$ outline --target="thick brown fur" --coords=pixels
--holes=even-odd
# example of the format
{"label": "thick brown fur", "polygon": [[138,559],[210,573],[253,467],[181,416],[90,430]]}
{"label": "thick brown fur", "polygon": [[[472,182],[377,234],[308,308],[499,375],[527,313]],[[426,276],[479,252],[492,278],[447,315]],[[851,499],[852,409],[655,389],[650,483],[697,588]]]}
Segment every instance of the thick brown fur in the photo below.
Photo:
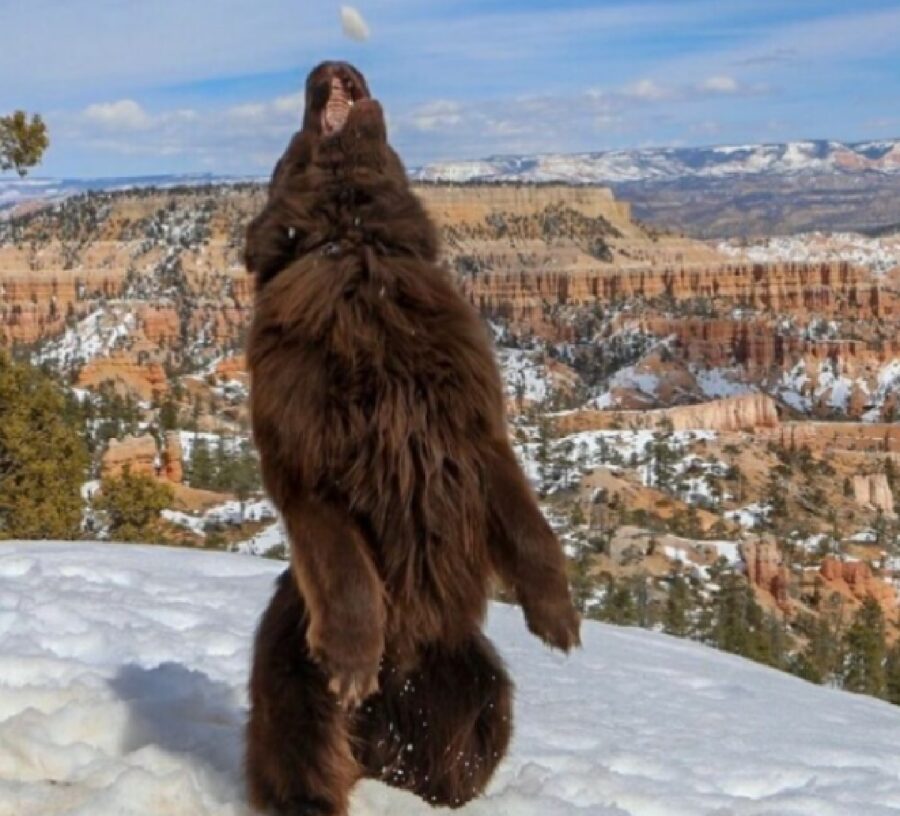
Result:
{"label": "thick brown fur", "polygon": [[[562,551],[537,505],[508,443],[502,386],[484,326],[438,262],[436,231],[408,185],[403,165],[387,143],[383,115],[358,71],[342,63],[328,63],[316,69],[308,81],[305,123],[275,171],[268,204],[248,230],[246,259],[257,280],[257,303],[248,343],[253,428],[267,490],[281,513],[291,542],[291,570],[282,580],[257,634],[252,679],[247,765],[251,802],[278,813],[344,816],[349,788],[360,774],[412,790],[433,803],[459,806],[482,791],[509,743],[512,688],[500,661],[480,631],[492,574],[516,590],[530,629],[552,646],[566,650],[577,644],[579,622],[570,600]],[[344,127],[326,138],[318,125],[333,76],[345,77],[357,98]]]}

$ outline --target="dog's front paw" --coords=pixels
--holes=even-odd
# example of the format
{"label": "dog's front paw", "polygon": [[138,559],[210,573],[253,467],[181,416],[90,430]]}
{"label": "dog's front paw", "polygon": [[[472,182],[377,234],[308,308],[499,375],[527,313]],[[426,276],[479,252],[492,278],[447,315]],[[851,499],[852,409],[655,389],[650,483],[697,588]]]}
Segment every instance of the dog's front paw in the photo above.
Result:
{"label": "dog's front paw", "polygon": [[572,649],[581,645],[580,634],[581,617],[567,593],[561,598],[523,599],[522,605],[529,630],[548,645],[567,653]]}
{"label": "dog's front paw", "polygon": [[328,687],[343,708],[351,710],[357,707],[368,697],[378,691],[379,685],[378,679],[383,649],[383,634],[379,627],[367,622],[365,625],[323,626],[310,626],[308,637],[310,653],[314,661],[322,668],[328,679]]}
{"label": "dog's front paw", "polygon": [[378,692],[379,688],[379,665],[373,667],[346,667],[339,669],[325,667],[330,676],[328,689],[337,699],[340,706],[346,710],[351,711],[357,708],[369,697]]}

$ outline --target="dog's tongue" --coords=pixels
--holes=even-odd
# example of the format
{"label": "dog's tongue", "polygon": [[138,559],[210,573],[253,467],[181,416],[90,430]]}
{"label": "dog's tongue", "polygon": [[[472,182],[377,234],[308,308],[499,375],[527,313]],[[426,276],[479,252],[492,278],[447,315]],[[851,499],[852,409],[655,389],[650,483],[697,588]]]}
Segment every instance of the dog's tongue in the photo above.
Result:
{"label": "dog's tongue", "polygon": [[346,122],[349,115],[352,99],[340,78],[334,78],[332,82],[331,91],[325,111],[325,123],[329,132],[336,132],[342,129]]}

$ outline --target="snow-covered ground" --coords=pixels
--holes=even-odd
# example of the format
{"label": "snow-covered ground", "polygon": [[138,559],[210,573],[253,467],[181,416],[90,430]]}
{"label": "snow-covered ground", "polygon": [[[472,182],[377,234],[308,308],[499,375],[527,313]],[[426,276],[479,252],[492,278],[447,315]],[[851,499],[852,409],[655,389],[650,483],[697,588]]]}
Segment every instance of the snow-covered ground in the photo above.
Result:
{"label": "snow-covered ground", "polygon": [[[246,715],[246,680],[252,631],[280,567],[272,562],[239,555],[110,544],[32,543],[0,543],[0,816],[246,816],[241,781],[242,726]],[[485,797],[458,812],[464,816],[883,816],[900,812],[900,708],[810,684],[695,644],[643,631],[586,623],[583,650],[568,660],[549,651],[527,634],[518,610],[495,605],[488,628],[508,662],[518,690],[517,729],[512,749]],[[355,793],[351,816],[426,816],[435,812],[412,796],[366,781]]]}
{"label": "snow-covered ground", "polygon": [[766,504],[757,503],[753,503],[735,510],[727,511],[724,515],[728,519],[736,522],[745,528],[752,529],[762,525],[768,518],[771,511],[771,506]]}
{"label": "snow-covered ground", "polygon": [[80,321],[73,327],[67,328],[62,336],[48,343],[34,358],[35,363],[51,363],[61,370],[77,364],[84,364],[98,357],[107,356],[121,344],[135,329],[136,319],[131,307],[120,304],[108,304],[104,309],[98,309]]}
{"label": "snow-covered ground", "polygon": [[530,351],[497,347],[496,352],[499,367],[503,376],[506,395],[510,398],[519,397],[530,402],[541,402],[548,398],[550,387],[550,376],[540,359],[541,354]]}
{"label": "snow-covered ground", "polygon": [[[650,484],[652,480],[647,469],[649,460],[648,447],[652,443],[657,432],[650,430],[600,430],[580,432],[550,440],[548,447],[548,461],[542,474],[540,443],[535,441],[516,444],[514,448],[524,471],[533,484],[544,492],[550,492],[580,483],[582,471],[605,465],[619,466],[633,463],[643,463],[642,477],[645,484]],[[674,451],[681,452],[697,442],[710,442],[716,439],[717,433],[704,430],[676,431],[665,437]],[[559,465],[563,460],[569,465],[564,474]],[[691,463],[686,461],[684,467]]]}
{"label": "snow-covered ground", "polygon": [[871,237],[856,233],[837,232],[831,233],[811,232],[788,236],[771,237],[748,243],[737,239],[721,242],[716,246],[720,252],[731,257],[762,263],[782,261],[813,262],[847,261],[855,265],[867,268],[877,274],[882,274],[900,265],[900,237],[893,235]]}
{"label": "snow-covered ground", "polygon": [[867,409],[861,416],[863,421],[872,422],[884,421],[884,407],[886,402],[900,390],[900,360],[892,359],[873,370],[867,370],[854,377],[845,374],[840,364],[828,359],[818,361],[801,359],[790,369],[782,372],[780,379],[772,384],[769,392],[798,411],[809,412],[815,404],[820,404],[840,414],[847,412],[854,392],[858,392],[865,401]]}

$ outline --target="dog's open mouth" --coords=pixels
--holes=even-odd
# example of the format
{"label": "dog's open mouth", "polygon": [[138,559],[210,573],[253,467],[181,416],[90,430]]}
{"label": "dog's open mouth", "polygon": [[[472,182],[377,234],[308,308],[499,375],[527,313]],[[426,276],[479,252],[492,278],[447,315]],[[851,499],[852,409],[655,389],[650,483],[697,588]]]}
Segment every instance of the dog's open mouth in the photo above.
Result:
{"label": "dog's open mouth", "polygon": [[366,96],[365,92],[351,79],[344,77],[334,76],[331,81],[330,94],[326,105],[322,113],[322,131],[324,135],[329,136],[341,131],[345,125],[354,104]]}

